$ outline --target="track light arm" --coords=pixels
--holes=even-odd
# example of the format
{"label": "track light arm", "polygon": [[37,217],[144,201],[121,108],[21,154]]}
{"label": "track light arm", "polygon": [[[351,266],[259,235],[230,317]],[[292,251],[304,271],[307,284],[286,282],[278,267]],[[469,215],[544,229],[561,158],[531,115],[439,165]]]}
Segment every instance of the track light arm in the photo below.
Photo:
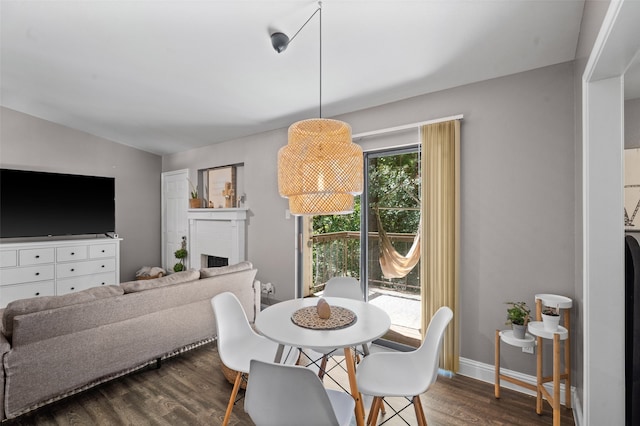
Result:
{"label": "track light arm", "polygon": [[322,6],[322,2],[320,0],[318,3],[318,7],[313,13],[294,35],[290,38],[285,34],[281,32],[275,32],[270,35],[273,48],[279,53],[283,52],[288,46],[315,15],[321,10]]}

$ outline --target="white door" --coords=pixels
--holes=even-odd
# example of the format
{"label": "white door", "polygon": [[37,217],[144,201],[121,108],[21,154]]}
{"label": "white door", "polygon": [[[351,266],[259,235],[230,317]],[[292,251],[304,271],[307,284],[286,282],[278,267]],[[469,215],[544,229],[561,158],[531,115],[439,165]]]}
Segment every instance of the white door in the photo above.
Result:
{"label": "white door", "polygon": [[162,259],[163,267],[168,271],[172,271],[174,264],[178,262],[173,253],[181,247],[181,243],[182,237],[188,235],[188,224],[187,213],[189,200],[188,169],[162,173],[161,181],[162,183]]}

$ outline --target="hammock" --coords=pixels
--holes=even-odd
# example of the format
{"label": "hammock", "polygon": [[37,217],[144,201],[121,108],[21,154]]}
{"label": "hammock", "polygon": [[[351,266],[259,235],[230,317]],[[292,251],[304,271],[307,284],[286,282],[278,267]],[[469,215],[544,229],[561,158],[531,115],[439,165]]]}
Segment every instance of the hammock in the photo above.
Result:
{"label": "hammock", "polygon": [[397,252],[393,246],[382,225],[379,215],[376,215],[378,222],[380,245],[380,255],[379,260],[383,275],[386,279],[395,278],[403,278],[413,269],[420,259],[420,247],[421,219],[412,245],[406,256],[404,256]]}

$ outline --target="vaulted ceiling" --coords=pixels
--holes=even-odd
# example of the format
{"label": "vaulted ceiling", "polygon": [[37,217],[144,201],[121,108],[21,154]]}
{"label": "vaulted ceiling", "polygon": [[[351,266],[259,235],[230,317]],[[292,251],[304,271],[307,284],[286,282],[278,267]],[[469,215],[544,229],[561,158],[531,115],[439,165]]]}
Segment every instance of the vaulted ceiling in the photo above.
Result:
{"label": "vaulted ceiling", "polygon": [[[318,116],[320,100],[320,14],[311,19],[283,53],[278,54],[271,46],[270,34],[278,30],[292,36],[318,8],[318,2],[302,0],[265,1],[231,0],[10,1],[1,0],[1,104],[6,107],[157,154],[173,153],[286,126],[297,120]],[[568,61],[575,58],[584,0],[476,0],[425,1],[385,0],[325,0],[322,5],[322,116],[328,117],[456,86]]]}

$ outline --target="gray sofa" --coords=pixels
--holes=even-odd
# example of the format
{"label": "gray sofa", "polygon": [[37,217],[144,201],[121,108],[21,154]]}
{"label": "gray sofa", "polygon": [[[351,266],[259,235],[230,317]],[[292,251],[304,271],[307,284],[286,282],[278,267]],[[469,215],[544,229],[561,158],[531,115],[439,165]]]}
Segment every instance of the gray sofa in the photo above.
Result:
{"label": "gray sofa", "polygon": [[16,300],[0,311],[2,322],[0,329],[0,420],[13,418],[39,407],[184,351],[211,341],[215,338],[215,325],[210,299],[221,292],[230,291],[238,296],[250,321],[254,320],[260,305],[260,284],[255,279],[256,271],[248,261],[228,267],[184,271],[157,279],[127,282],[116,286],[97,287],[66,295]]}

